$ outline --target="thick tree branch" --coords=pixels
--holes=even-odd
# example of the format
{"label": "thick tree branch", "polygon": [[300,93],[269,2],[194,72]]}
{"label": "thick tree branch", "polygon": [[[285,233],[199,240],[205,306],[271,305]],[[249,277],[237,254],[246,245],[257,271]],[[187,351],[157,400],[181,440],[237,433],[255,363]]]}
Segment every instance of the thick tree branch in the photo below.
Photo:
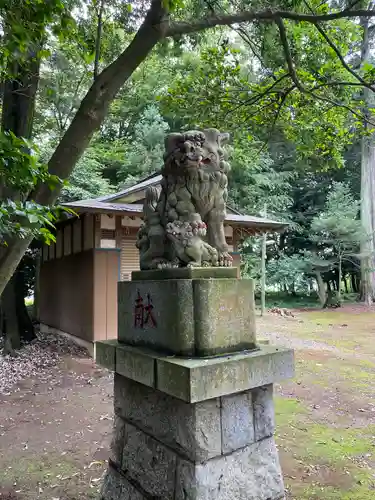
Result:
{"label": "thick tree branch", "polygon": [[[62,138],[48,163],[49,173],[64,179],[68,178],[72,170],[88,145],[95,131],[99,128],[105,117],[110,104],[117,93],[139,65],[144,61],[155,46],[165,35],[166,24],[165,19],[166,13],[160,0],[153,0],[151,7],[143,23],[130,44],[118,58],[98,75],[82,102],[71,123]],[[51,191],[47,185],[42,185],[32,197],[38,203],[47,205],[54,202],[59,193],[58,189]]]}
{"label": "thick tree branch", "polygon": [[[166,20],[166,12],[160,0],[152,0],[151,7],[143,23],[132,41],[120,56],[100,74],[83,100],[75,116],[48,163],[49,173],[65,179],[69,176],[77,162],[87,147],[95,131],[99,128],[105,117],[109,106],[116,94],[136,69],[146,58],[158,42],[165,36]],[[17,267],[32,238],[11,240],[0,259],[0,297],[7,283]],[[52,190],[46,185],[41,185],[30,197],[38,203],[46,205],[52,204],[56,199],[59,193],[59,189]]]}
{"label": "thick tree branch", "polygon": [[[323,28],[321,27],[319,23],[315,23],[315,27],[327,43],[332,49],[335,53],[344,68],[365,87],[375,92],[375,87],[362,78],[356,71],[350,67],[345,60],[339,49],[336,45],[330,38]],[[315,12],[309,4],[307,0],[303,1],[307,7],[314,16]],[[347,11],[350,7],[344,10]]]}
{"label": "thick tree branch", "polygon": [[321,27],[317,22],[315,26],[327,43],[333,50],[337,56],[341,63],[344,68],[351,74],[365,87],[375,92],[375,87],[362,78],[362,77],[347,64],[339,49],[338,48]]}
{"label": "thick tree branch", "polygon": [[275,126],[280,115],[282,109],[289,95],[296,87],[293,85],[286,90],[281,99],[277,110],[275,114],[275,115],[271,129],[271,131],[270,135],[273,133]]}
{"label": "thick tree branch", "polygon": [[357,10],[346,10],[328,13],[329,14],[307,14],[290,11],[274,11],[270,10],[258,11],[245,11],[234,14],[210,16],[201,20],[189,22],[170,22],[165,35],[166,37],[170,37],[197,32],[218,26],[225,26],[247,22],[251,22],[256,20],[267,22],[275,22],[281,19],[287,19],[298,22],[308,22],[314,24],[318,22],[324,22],[344,18],[364,18],[375,17],[375,10],[368,10],[361,9]]}
{"label": "thick tree branch", "polygon": [[364,115],[354,110],[354,109],[347,105],[339,102],[327,97],[317,94],[312,91],[305,89],[306,93],[310,95],[314,98],[323,102],[329,103],[335,107],[340,107],[344,109],[345,109],[358,118],[368,124],[375,127],[375,123],[370,120]]}
{"label": "thick tree branch", "polygon": [[96,34],[95,49],[94,72],[94,81],[98,77],[99,71],[99,66],[101,51],[102,38],[103,22],[104,0],[100,0],[100,2],[98,6],[94,4],[97,15],[97,27]]}
{"label": "thick tree branch", "polygon": [[363,0],[354,0],[342,11],[345,12],[350,11],[352,9],[359,3]]}
{"label": "thick tree branch", "polygon": [[279,19],[275,20],[279,30],[280,38],[284,52],[290,76],[292,80],[295,85],[300,91],[304,92],[304,90],[300,82],[299,82],[290,50],[286,32],[283,21],[280,17]]}
{"label": "thick tree branch", "polygon": [[332,87],[339,86],[349,87],[352,86],[357,87],[361,87],[362,89],[363,85],[361,83],[357,82],[337,81],[330,81],[330,82],[318,84],[312,88],[310,89],[313,91],[318,90],[322,88]]}
{"label": "thick tree branch", "polygon": [[305,87],[301,84],[296,73],[290,50],[285,28],[284,24],[282,19],[277,19],[276,23],[279,29],[280,37],[289,71],[292,80],[296,87],[303,93],[310,95],[316,99],[333,105],[338,107],[342,107],[358,118],[365,121],[375,127],[375,124],[366,117],[349,106],[342,103],[336,101],[330,98],[317,94],[312,90]]}

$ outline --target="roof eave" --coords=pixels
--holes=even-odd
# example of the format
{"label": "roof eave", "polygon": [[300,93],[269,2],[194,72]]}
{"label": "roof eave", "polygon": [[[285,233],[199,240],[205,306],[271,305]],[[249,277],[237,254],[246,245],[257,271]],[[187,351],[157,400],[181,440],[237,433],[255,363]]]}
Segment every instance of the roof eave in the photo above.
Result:
{"label": "roof eave", "polygon": [[123,208],[116,209],[111,207],[89,207],[85,206],[71,205],[69,203],[65,203],[61,206],[65,206],[74,211],[75,213],[80,214],[84,213],[99,214],[119,215],[126,216],[141,216],[142,212],[138,210],[127,210]]}
{"label": "roof eave", "polygon": [[254,231],[256,233],[260,233],[269,232],[271,233],[280,232],[280,233],[287,229],[288,224],[280,223],[275,222],[274,224],[266,224],[258,222],[240,221],[232,221],[228,220],[225,222],[233,227],[233,228],[246,229]]}
{"label": "roof eave", "polygon": [[[68,207],[78,214],[80,213],[103,214],[136,217],[143,218],[143,208],[141,204],[119,204],[107,202],[100,202],[97,200],[83,200],[79,201],[65,203],[62,205]],[[263,219],[255,217],[252,221],[251,217],[238,214],[227,214],[225,224],[240,229],[254,233],[275,232],[282,232],[288,227],[288,223]]]}
{"label": "roof eave", "polygon": [[107,202],[114,202],[119,199],[123,198],[125,196],[133,194],[141,191],[149,186],[160,183],[161,179],[161,174],[158,172],[144,179],[138,183],[130,187],[116,193],[112,193],[112,194],[99,197],[95,199],[96,201]]}

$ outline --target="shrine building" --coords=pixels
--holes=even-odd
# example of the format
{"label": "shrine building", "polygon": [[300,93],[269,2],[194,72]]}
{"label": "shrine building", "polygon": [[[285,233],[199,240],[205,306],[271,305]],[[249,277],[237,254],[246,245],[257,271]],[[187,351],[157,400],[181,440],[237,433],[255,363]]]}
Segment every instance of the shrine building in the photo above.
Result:
{"label": "shrine building", "polygon": [[[138,184],[111,195],[67,203],[65,205],[77,214],[57,223],[56,243],[44,245],[38,285],[39,290],[38,313],[41,331],[50,331],[75,337],[76,341],[89,349],[93,354],[96,341],[117,338],[117,284],[119,280],[130,280],[132,271],[139,270],[139,254],[136,245],[136,236],[142,221],[143,203],[146,187],[160,185],[161,175],[154,174]],[[248,235],[279,232],[285,229],[287,224],[248,215],[243,215],[228,206],[225,224],[225,233],[233,260],[233,265],[238,267],[238,276],[240,271],[240,257],[238,246],[241,240]]]}

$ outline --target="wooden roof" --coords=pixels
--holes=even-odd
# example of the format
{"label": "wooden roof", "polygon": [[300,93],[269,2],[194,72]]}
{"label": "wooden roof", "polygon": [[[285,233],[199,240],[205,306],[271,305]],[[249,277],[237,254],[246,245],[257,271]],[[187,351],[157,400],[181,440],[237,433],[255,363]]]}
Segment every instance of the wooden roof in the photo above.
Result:
{"label": "wooden roof", "polygon": [[[77,213],[98,213],[118,215],[142,217],[143,207],[142,202],[144,190],[149,186],[159,184],[161,180],[162,176],[158,174],[154,174],[146,179],[132,186],[118,192],[96,198],[65,203],[63,205],[72,209]],[[225,223],[234,227],[251,230],[258,233],[269,232],[279,232],[285,229],[288,225],[287,223],[259,217],[241,214],[230,207],[228,207]]]}

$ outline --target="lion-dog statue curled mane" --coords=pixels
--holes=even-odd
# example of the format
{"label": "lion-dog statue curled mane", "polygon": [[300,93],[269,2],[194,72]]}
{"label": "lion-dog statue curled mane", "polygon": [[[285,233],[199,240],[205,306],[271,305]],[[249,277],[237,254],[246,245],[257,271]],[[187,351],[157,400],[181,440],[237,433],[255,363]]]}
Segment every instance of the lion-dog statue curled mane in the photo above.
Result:
{"label": "lion-dog statue curled mane", "polygon": [[162,177],[160,188],[149,186],[146,191],[143,211],[144,221],[138,233],[137,246],[140,252],[140,266],[142,270],[176,267],[232,266],[232,258],[229,254],[224,232],[224,222],[226,215],[226,208],[229,165],[223,146],[229,139],[229,134],[220,132],[216,129],[212,128],[201,131],[189,131],[185,133],[170,133],[165,140],[164,166],[161,171]]}

